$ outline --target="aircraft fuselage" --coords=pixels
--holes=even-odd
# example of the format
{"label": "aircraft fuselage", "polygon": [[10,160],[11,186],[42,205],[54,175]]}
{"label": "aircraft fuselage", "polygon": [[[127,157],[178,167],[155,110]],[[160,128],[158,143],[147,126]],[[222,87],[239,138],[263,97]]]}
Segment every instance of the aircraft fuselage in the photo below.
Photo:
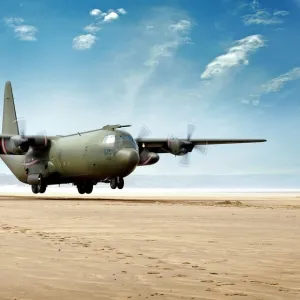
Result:
{"label": "aircraft fuselage", "polygon": [[61,137],[52,140],[51,144],[48,151],[34,151],[31,148],[25,156],[13,156],[10,158],[14,160],[19,159],[19,164],[14,163],[12,171],[21,182],[28,183],[28,175],[33,174],[42,174],[44,178],[47,178],[47,184],[76,183],[88,180],[96,183],[116,177],[126,177],[134,171],[139,162],[138,146],[130,134],[121,130],[101,130],[98,131]]}

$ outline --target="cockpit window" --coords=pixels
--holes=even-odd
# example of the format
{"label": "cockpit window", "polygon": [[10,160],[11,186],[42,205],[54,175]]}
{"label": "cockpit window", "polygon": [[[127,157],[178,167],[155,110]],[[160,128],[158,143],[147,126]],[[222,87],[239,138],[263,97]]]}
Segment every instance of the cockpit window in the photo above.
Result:
{"label": "cockpit window", "polygon": [[108,135],[104,137],[103,142],[103,143],[107,144],[111,144],[115,142],[115,135]]}
{"label": "cockpit window", "polygon": [[128,135],[122,135],[118,137],[118,141],[123,142],[123,145],[126,147],[132,147],[136,149],[138,149],[138,147],[135,141],[132,136]]}
{"label": "cockpit window", "polygon": [[124,135],[126,136],[120,136],[120,139],[124,141],[128,141],[133,142],[133,138],[130,136]]}

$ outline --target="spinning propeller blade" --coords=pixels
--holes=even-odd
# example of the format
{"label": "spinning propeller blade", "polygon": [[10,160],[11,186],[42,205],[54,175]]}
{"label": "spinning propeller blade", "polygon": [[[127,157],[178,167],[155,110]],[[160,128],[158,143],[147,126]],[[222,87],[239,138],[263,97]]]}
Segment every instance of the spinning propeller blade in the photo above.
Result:
{"label": "spinning propeller blade", "polygon": [[139,133],[137,137],[137,139],[145,138],[146,137],[150,135],[151,134],[151,130],[145,125],[142,125]]}
{"label": "spinning propeller blade", "polygon": [[[187,142],[190,142],[192,136],[195,130],[195,126],[192,124],[188,124],[187,129]],[[197,145],[192,148],[200,152],[201,154],[206,155],[207,153],[207,146],[205,145]],[[182,157],[180,161],[181,164],[185,166],[187,166],[190,164],[190,160],[189,157],[190,153],[188,153]]]}
{"label": "spinning propeller blade", "polygon": [[19,132],[19,133],[21,137],[25,137],[26,133],[26,120],[24,118],[20,118],[16,120],[18,124]]}
{"label": "spinning propeller blade", "polygon": [[180,160],[180,164],[183,166],[189,166],[190,164],[189,154],[185,154],[187,155],[182,156]]}
{"label": "spinning propeller blade", "polygon": [[195,144],[194,149],[200,152],[201,154],[206,155],[208,150],[208,149],[207,145],[196,145]]}
{"label": "spinning propeller blade", "polygon": [[195,126],[192,124],[188,124],[187,131],[187,140],[190,141],[192,135],[195,130]]}
{"label": "spinning propeller blade", "polygon": [[41,131],[37,133],[37,136],[44,141],[44,145],[46,148],[48,140],[47,139],[46,131]]}
{"label": "spinning propeller blade", "polygon": [[[21,137],[20,142],[20,146],[24,145],[27,141],[28,143],[28,138],[26,135],[26,122],[25,118],[18,118],[15,122],[19,123],[18,124],[19,132],[19,136]],[[42,131],[38,133],[37,133],[34,139],[36,143],[40,145],[43,144],[46,148],[48,141],[46,131]],[[26,166],[31,165],[37,162],[39,160],[33,160],[30,162],[23,162],[22,165]]]}

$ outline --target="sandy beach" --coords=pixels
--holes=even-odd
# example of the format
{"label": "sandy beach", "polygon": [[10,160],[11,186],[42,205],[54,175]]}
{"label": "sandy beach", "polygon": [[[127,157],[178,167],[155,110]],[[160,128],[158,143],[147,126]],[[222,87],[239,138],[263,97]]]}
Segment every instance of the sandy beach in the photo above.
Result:
{"label": "sandy beach", "polygon": [[173,199],[151,198],[142,200],[120,199],[108,200],[73,198],[74,199],[47,197],[43,199],[25,196],[16,198],[5,196],[0,197],[0,299],[34,300],[39,299],[183,299],[289,299],[293,300],[300,299],[300,195],[294,194],[268,195],[212,195],[189,199]]}

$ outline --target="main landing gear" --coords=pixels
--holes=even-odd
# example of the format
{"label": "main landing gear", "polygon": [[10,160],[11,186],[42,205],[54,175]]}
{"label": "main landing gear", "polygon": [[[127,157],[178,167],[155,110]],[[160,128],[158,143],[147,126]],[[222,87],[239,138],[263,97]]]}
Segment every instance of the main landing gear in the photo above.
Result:
{"label": "main landing gear", "polygon": [[[82,182],[77,184],[76,183],[79,194],[91,194],[93,190],[94,183],[92,182]],[[108,181],[107,179],[106,183],[108,183],[109,181],[111,189],[117,189],[115,188],[122,189],[124,186],[124,179],[121,177],[116,177],[111,179]]]}
{"label": "main landing gear", "polygon": [[124,186],[124,179],[120,177],[115,177],[117,178],[112,178],[110,182],[110,187],[113,189],[117,189],[115,188],[122,189]]}
{"label": "main landing gear", "polygon": [[91,183],[81,183],[83,184],[78,184],[77,187],[79,193],[82,194],[86,193],[87,194],[91,194],[93,190],[93,184]]}
{"label": "main landing gear", "polygon": [[41,180],[39,184],[35,184],[31,186],[32,190],[33,193],[36,194],[41,193],[45,193],[47,186],[46,182],[42,180]]}

